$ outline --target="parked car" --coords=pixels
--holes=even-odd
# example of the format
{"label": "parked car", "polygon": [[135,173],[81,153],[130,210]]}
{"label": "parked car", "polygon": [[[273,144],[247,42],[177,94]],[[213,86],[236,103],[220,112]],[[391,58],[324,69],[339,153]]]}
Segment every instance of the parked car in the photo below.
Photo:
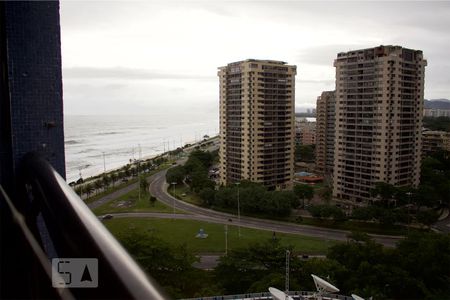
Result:
{"label": "parked car", "polygon": [[108,220],[113,218],[113,216],[109,214],[105,215],[102,217],[102,220]]}

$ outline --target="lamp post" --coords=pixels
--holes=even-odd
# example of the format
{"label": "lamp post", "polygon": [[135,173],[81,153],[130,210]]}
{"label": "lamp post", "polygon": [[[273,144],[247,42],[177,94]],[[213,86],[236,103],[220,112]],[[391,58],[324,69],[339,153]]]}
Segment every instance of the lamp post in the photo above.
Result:
{"label": "lamp post", "polygon": [[106,175],[106,167],[105,156],[105,152],[102,152],[103,160],[104,168],[104,172]]}
{"label": "lamp post", "polygon": [[138,182],[138,196],[139,202],[141,199],[141,185],[140,168],[141,152],[141,147],[139,143],[138,145],[139,153],[139,157],[137,165]]}
{"label": "lamp post", "polygon": [[289,278],[290,268],[289,264],[290,260],[290,251],[288,250],[286,250],[286,267],[285,284],[285,298],[288,299],[289,287],[289,283],[290,279]]}
{"label": "lamp post", "polygon": [[407,192],[406,194],[408,197],[408,225],[407,229],[409,233],[410,224],[411,220],[410,219],[410,213],[411,197],[412,193],[411,192]]}
{"label": "lamp post", "polygon": [[241,236],[241,232],[240,223],[241,223],[240,216],[240,201],[239,188],[239,184],[241,183],[237,182],[235,183],[237,187],[237,200],[238,216],[238,235],[239,239]]}
{"label": "lamp post", "polygon": [[83,192],[83,187],[84,183],[82,179],[82,171],[81,173],[82,168],[80,166],[79,171],[79,175],[81,180],[80,183],[80,199],[84,199],[82,198]]}
{"label": "lamp post", "polygon": [[226,223],[224,227],[225,227],[225,255],[227,255],[228,247],[228,226]]}
{"label": "lamp post", "polygon": [[171,182],[171,184],[173,187],[173,217],[175,217],[175,194],[176,196],[175,191],[175,187],[177,183],[178,182]]}

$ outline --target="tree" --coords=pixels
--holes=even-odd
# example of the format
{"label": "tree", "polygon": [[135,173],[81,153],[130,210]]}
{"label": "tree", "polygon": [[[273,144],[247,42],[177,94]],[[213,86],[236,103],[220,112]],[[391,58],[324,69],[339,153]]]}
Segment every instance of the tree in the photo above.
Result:
{"label": "tree", "polygon": [[108,175],[104,175],[102,178],[102,183],[104,190],[106,190],[111,182],[111,179]]}
{"label": "tree", "polygon": [[314,161],[315,155],[315,145],[301,145],[297,144],[295,148],[295,156],[297,161],[301,161],[310,162]]}
{"label": "tree", "polygon": [[141,191],[145,192],[143,193],[148,193],[149,184],[145,176],[141,175],[140,178],[140,187]]}
{"label": "tree", "polygon": [[114,172],[110,174],[110,176],[113,187],[114,187],[115,183],[118,179],[118,174]]}
{"label": "tree", "polygon": [[297,184],[299,185],[295,185],[293,190],[295,195],[300,199],[302,200],[302,207],[306,206],[305,205],[305,199],[309,200],[308,201],[312,199],[314,195],[314,188],[308,185],[304,184]]}
{"label": "tree", "polygon": [[199,196],[202,200],[203,205],[207,206],[211,206],[214,202],[215,193],[214,189],[207,187],[208,188],[204,188],[199,192]]}
{"label": "tree", "polygon": [[[227,256],[220,257],[218,266],[214,269],[214,274],[220,286],[224,288],[226,292],[232,294],[254,291],[264,284],[261,282],[279,283],[278,277],[283,275],[285,271],[285,260],[286,250],[293,251],[292,247],[283,246],[279,239],[270,239],[264,242],[252,244],[246,248],[232,249]],[[292,273],[299,269],[300,262],[297,256],[292,255],[290,262]],[[295,282],[291,282],[291,286],[295,286]]]}
{"label": "tree", "polygon": [[[446,235],[433,233],[411,233],[407,238],[400,241],[396,249],[398,256],[396,264],[408,273],[412,278],[416,278],[420,283],[420,287],[422,288],[424,293],[435,293],[449,296],[450,292],[450,235]],[[437,296],[428,295],[428,299],[441,299],[441,297]],[[418,294],[414,298],[426,298]]]}
{"label": "tree", "polygon": [[354,208],[351,214],[351,218],[353,219],[366,221],[370,221],[376,218],[377,216],[377,207],[372,206],[368,206],[366,207],[362,207]]}
{"label": "tree", "polygon": [[416,216],[418,222],[419,222],[427,226],[429,226],[437,221],[439,217],[439,214],[434,210],[430,209],[430,210],[423,211],[419,211]]}
{"label": "tree", "polygon": [[197,259],[184,245],[173,247],[159,238],[151,234],[147,234],[134,230],[130,230],[118,236],[118,239],[145,271],[149,274],[175,298],[182,298],[200,288],[200,283],[195,282],[196,272],[192,265]]}
{"label": "tree", "polygon": [[103,184],[101,180],[99,179],[95,181],[94,184],[96,192],[97,195],[99,191],[103,186]]}
{"label": "tree", "polygon": [[450,117],[424,117],[423,120],[423,126],[428,129],[430,130],[441,131],[445,131],[450,132]]}
{"label": "tree", "polygon": [[169,184],[173,182],[179,183],[181,184],[184,180],[186,175],[186,171],[184,167],[182,166],[177,166],[167,170],[166,176],[166,180]]}
{"label": "tree", "polygon": [[201,170],[195,170],[191,175],[191,181],[190,186],[193,191],[198,193],[201,190],[205,188],[214,188],[215,185],[214,182],[209,179],[207,174],[208,173]]}
{"label": "tree", "polygon": [[154,207],[157,200],[156,197],[155,197],[151,195],[149,197],[149,201],[151,206]]}
{"label": "tree", "polygon": [[91,183],[84,185],[84,188],[86,192],[87,196],[87,198],[89,198],[91,194],[95,189],[95,185]]}
{"label": "tree", "polygon": [[346,216],[344,212],[339,208],[333,205],[330,205],[324,204],[322,205],[314,205],[309,207],[308,210],[314,218],[323,219],[332,219],[335,221],[342,221],[346,219]]}
{"label": "tree", "polygon": [[397,189],[391,184],[383,182],[376,182],[374,188],[371,192],[372,197],[376,197],[378,196],[381,198],[382,204],[389,207],[390,203],[393,199],[397,192]]}
{"label": "tree", "polygon": [[78,186],[74,188],[75,193],[79,195],[80,198],[82,198],[82,194],[83,190],[82,191],[82,186]]}

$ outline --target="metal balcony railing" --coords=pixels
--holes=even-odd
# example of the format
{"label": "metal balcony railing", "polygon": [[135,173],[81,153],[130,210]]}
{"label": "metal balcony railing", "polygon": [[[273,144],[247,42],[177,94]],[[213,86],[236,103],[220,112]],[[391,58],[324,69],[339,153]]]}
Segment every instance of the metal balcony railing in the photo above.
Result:
{"label": "metal balcony railing", "polygon": [[[2,298],[69,299],[168,299],[155,282],[148,277],[104,226],[47,161],[35,153],[28,153],[24,158],[20,167],[20,178],[17,178],[16,191],[10,199],[2,186],[0,196],[0,205],[2,217],[1,252],[2,265]],[[51,258],[94,258],[98,260],[98,288],[53,288],[51,279],[52,269]],[[10,278],[22,278],[18,281],[9,280],[9,286],[3,283]]]}

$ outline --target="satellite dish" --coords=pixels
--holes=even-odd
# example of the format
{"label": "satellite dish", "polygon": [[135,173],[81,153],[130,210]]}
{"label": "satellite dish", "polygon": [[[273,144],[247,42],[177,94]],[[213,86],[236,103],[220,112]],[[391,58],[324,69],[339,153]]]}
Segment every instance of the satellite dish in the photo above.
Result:
{"label": "satellite dish", "polygon": [[341,291],[339,289],[328,282],[317,276],[313,274],[310,275],[312,276],[316,287],[316,288],[319,293],[319,294],[326,293],[333,293]]}
{"label": "satellite dish", "polygon": [[352,298],[355,300],[365,300],[365,299],[355,294],[351,294]]}
{"label": "satellite dish", "polygon": [[270,288],[268,289],[272,296],[274,300],[293,300],[293,298],[285,294],[285,292],[283,292],[275,288],[271,287],[268,287]]}

